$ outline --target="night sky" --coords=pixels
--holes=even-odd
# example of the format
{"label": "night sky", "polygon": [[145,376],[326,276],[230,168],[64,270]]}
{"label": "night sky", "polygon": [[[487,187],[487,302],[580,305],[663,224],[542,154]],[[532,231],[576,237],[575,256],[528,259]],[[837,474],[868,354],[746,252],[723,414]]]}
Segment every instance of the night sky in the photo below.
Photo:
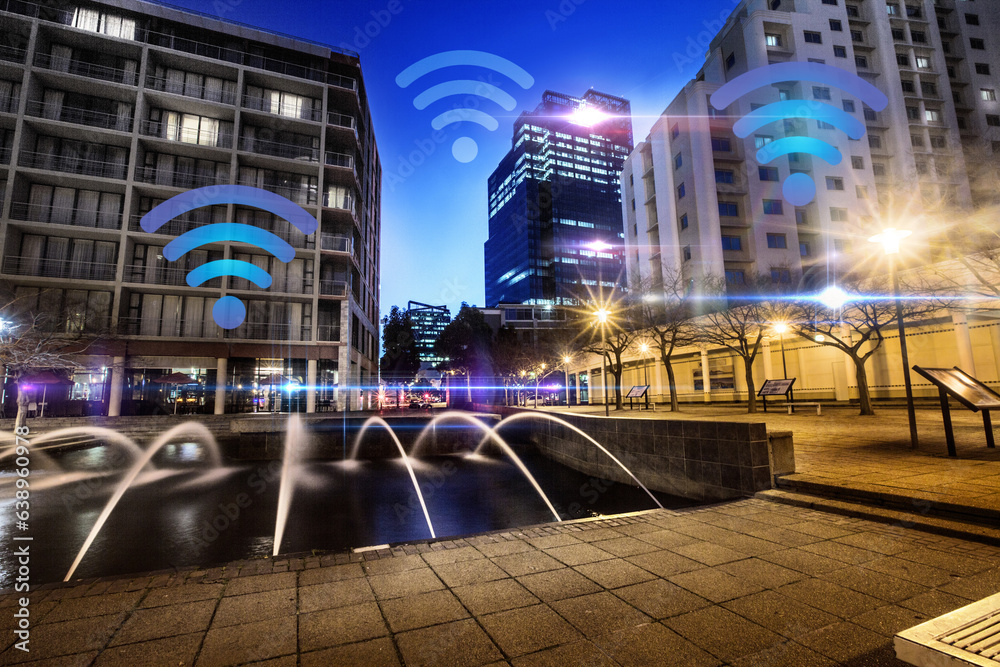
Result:
{"label": "night sky", "polygon": [[[348,2],[340,0],[174,0],[175,5],[359,52],[383,168],[382,217],[381,313],[410,300],[449,305],[454,315],[462,301],[484,306],[483,244],[487,237],[487,178],[510,147],[513,121],[521,111],[534,109],[546,89],[578,97],[590,88],[631,100],[635,141],[643,140],[655,119],[702,64],[708,42],[737,3],[732,0],[703,0],[696,2],[581,0],[481,0],[473,2],[431,2],[416,0],[379,0]],[[499,128],[492,132],[477,124],[466,122],[444,128],[445,140],[435,144],[430,120],[465,98],[446,98],[418,111],[412,99],[426,88],[452,79],[482,79],[502,88],[516,99],[518,105],[510,112],[485,99],[479,108],[498,119]],[[396,76],[409,65],[435,53],[460,49],[491,52],[518,64],[534,78],[534,86],[525,90],[504,76],[476,67],[448,67],[424,76],[405,89],[396,85]],[[471,137],[480,147],[476,159],[460,164],[450,153],[453,141],[464,136]]]}

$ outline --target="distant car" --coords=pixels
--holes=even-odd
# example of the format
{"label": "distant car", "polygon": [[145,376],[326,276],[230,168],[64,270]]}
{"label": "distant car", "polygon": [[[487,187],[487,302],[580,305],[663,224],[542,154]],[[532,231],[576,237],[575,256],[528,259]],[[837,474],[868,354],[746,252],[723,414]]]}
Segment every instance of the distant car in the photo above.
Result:
{"label": "distant car", "polygon": [[432,407],[429,403],[425,401],[417,399],[411,399],[409,405],[409,409],[426,409]]}

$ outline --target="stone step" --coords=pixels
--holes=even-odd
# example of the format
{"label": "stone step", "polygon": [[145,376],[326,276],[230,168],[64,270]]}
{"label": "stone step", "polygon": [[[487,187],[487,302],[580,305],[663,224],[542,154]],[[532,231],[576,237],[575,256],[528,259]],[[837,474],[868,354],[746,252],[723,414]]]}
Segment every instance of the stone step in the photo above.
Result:
{"label": "stone step", "polygon": [[833,484],[822,479],[802,474],[789,475],[776,478],[776,486],[780,489],[812,495],[857,502],[871,506],[876,506],[963,521],[1000,526],[1000,508],[990,506],[971,497],[966,503],[943,499],[941,495],[929,491],[924,493],[916,492],[907,493],[904,489],[894,490],[883,485],[870,485],[846,483]]}
{"label": "stone step", "polygon": [[779,489],[773,489],[758,492],[755,497],[790,505],[891,524],[902,529],[911,528],[939,535],[969,540],[996,546],[1000,546],[1000,529],[995,524],[991,525],[925,514],[882,506],[875,506],[856,501],[835,499],[829,497]]}

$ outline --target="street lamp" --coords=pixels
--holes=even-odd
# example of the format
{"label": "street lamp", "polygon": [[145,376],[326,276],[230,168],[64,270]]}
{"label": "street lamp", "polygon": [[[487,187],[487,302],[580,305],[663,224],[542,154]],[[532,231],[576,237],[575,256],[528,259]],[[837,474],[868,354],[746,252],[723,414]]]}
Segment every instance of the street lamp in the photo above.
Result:
{"label": "street lamp", "polygon": [[602,386],[606,417],[609,415],[607,379],[606,358],[606,341],[605,326],[611,311],[601,308],[594,313],[600,325],[601,331],[601,348],[602,370]]}
{"label": "street lamp", "polygon": [[901,304],[899,282],[895,256],[899,254],[901,240],[911,235],[912,231],[893,228],[887,228],[880,233],[868,239],[872,243],[881,243],[889,259],[889,268],[895,305],[898,331],[900,343],[910,436],[912,448],[916,449],[918,445],[918,438],[908,356],[905,334],[905,328]]}
{"label": "street lamp", "polygon": [[646,409],[649,410],[649,398],[650,390],[649,392],[648,371],[646,361],[646,355],[649,350],[649,346],[646,342],[639,345],[644,373],[644,383],[646,386],[645,399]]}
{"label": "street lamp", "polygon": [[[779,336],[779,346],[782,360],[783,378],[787,380],[787,369],[785,351],[783,345],[783,334],[788,331],[789,328],[787,324],[783,322],[778,322],[773,325],[773,329]],[[793,391],[789,387],[789,402],[793,402],[794,398]]]}
{"label": "street lamp", "polygon": [[568,409],[570,406],[569,383],[568,380],[568,366],[571,361],[571,357],[568,355],[564,355],[562,361],[563,361],[564,371],[566,405]]}

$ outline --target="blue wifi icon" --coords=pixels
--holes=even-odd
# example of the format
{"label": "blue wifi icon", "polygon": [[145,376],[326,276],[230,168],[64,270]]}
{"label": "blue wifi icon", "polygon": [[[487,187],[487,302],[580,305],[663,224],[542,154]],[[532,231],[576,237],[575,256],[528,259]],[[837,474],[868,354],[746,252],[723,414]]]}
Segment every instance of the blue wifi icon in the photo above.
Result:
{"label": "blue wifi icon", "polygon": [[[880,111],[888,105],[888,98],[878,89],[851,72],[826,64],[810,62],[789,62],[767,65],[747,72],[728,82],[713,94],[710,99],[712,106],[721,111],[739,98],[758,88],[780,82],[805,81],[834,86],[860,99],[875,111]],[[752,111],[734,124],[733,131],[741,139],[774,121],[795,118],[815,119],[829,124],[856,140],[864,136],[866,127],[859,119],[839,108],[814,100],[797,99],[775,102]],[[816,155],[833,166],[842,162],[842,155],[836,147],[822,140],[806,136],[787,136],[768,143],[759,149],[756,156],[759,163],[764,164],[784,155],[795,153]],[[816,186],[812,179],[804,173],[796,173],[789,176],[782,185],[783,196],[791,205],[802,206],[812,201],[816,193]]]}
{"label": "blue wifi icon", "polygon": [[[456,50],[436,54],[422,59],[403,70],[396,78],[396,84],[405,89],[419,78],[443,68],[454,66],[477,66],[505,75],[526,90],[532,87],[535,81],[525,70],[507,59],[486,52],[469,50]],[[484,81],[468,80],[451,80],[431,87],[418,94],[412,102],[419,111],[446,97],[458,95],[468,95],[488,99],[508,111],[515,109],[516,101],[512,96],[498,87]],[[453,123],[468,121],[481,125],[491,132],[500,127],[496,119],[468,103],[465,107],[455,108],[437,115],[431,122],[433,128],[438,131]],[[452,153],[456,160],[463,163],[471,162],[478,153],[478,145],[471,137],[461,137],[452,144]]]}
{"label": "blue wifi icon", "polygon": [[[140,225],[144,231],[152,233],[174,218],[195,209],[207,206],[233,203],[263,209],[283,218],[307,235],[316,231],[318,223],[315,217],[288,199],[262,189],[239,185],[214,185],[191,190],[177,195],[153,208],[141,218]],[[285,241],[269,231],[239,223],[216,223],[192,229],[174,239],[163,248],[163,256],[170,261],[175,261],[191,250],[206,244],[222,242],[238,242],[260,247],[286,263],[295,257],[295,249]],[[232,276],[246,279],[263,289],[271,286],[272,278],[266,271],[248,262],[229,259],[208,262],[192,270],[186,277],[187,285],[194,287],[221,276]],[[228,295],[219,299],[213,307],[213,320],[224,329],[234,329],[244,322],[247,308],[238,298]]]}

